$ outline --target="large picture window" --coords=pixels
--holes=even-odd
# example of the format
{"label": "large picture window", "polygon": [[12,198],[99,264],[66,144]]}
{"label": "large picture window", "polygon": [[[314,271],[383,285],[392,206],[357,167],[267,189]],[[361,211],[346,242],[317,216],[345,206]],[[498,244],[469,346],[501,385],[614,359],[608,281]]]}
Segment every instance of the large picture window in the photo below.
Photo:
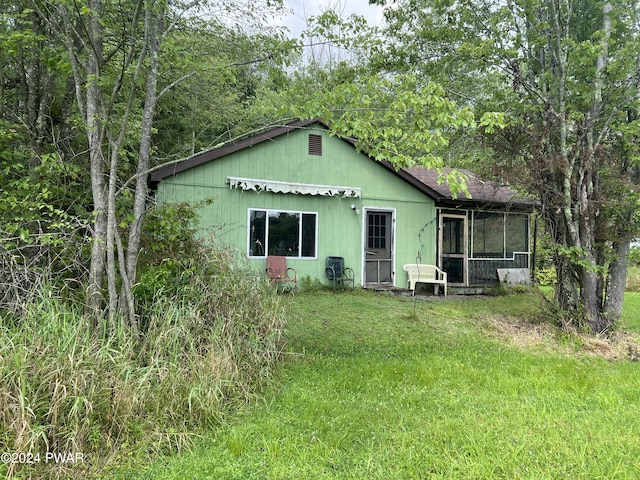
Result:
{"label": "large picture window", "polygon": [[317,213],[250,209],[249,212],[248,257],[263,257],[271,255],[306,258],[313,258],[317,257],[316,248]]}

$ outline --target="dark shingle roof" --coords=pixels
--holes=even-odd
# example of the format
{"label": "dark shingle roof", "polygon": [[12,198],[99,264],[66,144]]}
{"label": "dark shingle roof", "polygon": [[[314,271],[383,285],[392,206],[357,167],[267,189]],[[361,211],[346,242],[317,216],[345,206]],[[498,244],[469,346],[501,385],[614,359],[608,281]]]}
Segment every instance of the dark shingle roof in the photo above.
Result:
{"label": "dark shingle roof", "polygon": [[[506,186],[482,180],[475,173],[461,169],[454,169],[467,176],[466,185],[471,198],[467,198],[464,193],[459,193],[458,198],[454,199],[447,182],[437,183],[440,175],[436,170],[415,166],[407,168],[405,172],[422,184],[437,193],[440,198],[435,199],[442,202],[470,203],[489,206],[504,205],[520,208],[525,207],[533,208],[537,202],[531,198],[517,192]],[[450,168],[442,168],[442,174],[450,173],[455,170]]]}

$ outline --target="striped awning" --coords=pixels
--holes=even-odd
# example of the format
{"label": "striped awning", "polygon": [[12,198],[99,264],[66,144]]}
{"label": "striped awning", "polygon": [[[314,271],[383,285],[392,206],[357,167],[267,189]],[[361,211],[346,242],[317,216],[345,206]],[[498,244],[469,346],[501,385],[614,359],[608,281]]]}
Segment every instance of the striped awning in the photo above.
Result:
{"label": "striped awning", "polygon": [[335,186],[288,182],[260,179],[253,179],[229,176],[227,179],[231,189],[239,188],[243,190],[252,190],[258,193],[267,192],[306,195],[315,195],[335,197],[357,198],[361,198],[361,189],[356,187]]}

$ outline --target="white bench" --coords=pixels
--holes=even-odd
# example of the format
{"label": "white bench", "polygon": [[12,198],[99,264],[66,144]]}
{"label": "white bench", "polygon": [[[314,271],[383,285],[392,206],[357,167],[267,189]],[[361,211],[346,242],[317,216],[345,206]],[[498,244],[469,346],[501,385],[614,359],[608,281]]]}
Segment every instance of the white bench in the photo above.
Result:
{"label": "white bench", "polygon": [[434,294],[438,294],[439,285],[444,285],[444,296],[447,296],[447,273],[438,268],[437,266],[425,264],[407,264],[402,267],[408,274],[408,287],[415,293],[415,289],[416,283],[423,283],[434,284]]}

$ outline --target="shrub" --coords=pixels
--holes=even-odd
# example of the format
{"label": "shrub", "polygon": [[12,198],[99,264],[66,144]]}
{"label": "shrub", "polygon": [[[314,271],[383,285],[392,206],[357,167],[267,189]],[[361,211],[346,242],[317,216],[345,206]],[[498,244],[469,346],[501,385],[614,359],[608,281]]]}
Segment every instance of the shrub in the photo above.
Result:
{"label": "shrub", "polygon": [[[133,336],[118,320],[96,324],[84,316],[82,303],[73,303],[73,295],[61,297],[59,283],[43,284],[54,276],[45,272],[17,308],[0,311],[0,452],[41,455],[40,463],[0,463],[0,475],[27,477],[87,477],[112,461],[132,453],[164,453],[188,447],[193,439],[219,423],[236,404],[244,404],[260,391],[280,356],[286,297],[280,296],[257,275],[253,274],[233,252],[205,247],[195,227],[197,216],[192,206],[181,204],[152,209],[145,230],[138,283],[135,288],[141,327],[140,337]],[[61,454],[82,454],[82,463],[43,462],[46,452]]]}
{"label": "shrub", "polygon": [[319,279],[315,278],[311,278],[308,274],[299,279],[298,283],[298,287],[303,291],[308,292],[312,292],[324,290],[329,289],[330,287],[322,283]]}
{"label": "shrub", "polygon": [[198,221],[197,208],[211,202],[205,201],[200,204],[178,203],[166,203],[162,205],[152,207],[145,216],[141,240],[140,267],[142,271],[149,267],[157,266],[167,259],[177,259],[188,258],[197,253],[201,242],[197,238],[198,231],[197,226]]}
{"label": "shrub", "polygon": [[71,295],[78,293],[78,280],[86,271],[86,263],[83,254],[89,246],[89,215],[86,210],[87,199],[79,187],[80,169],[55,154],[43,154],[38,157],[38,165],[34,167],[29,159],[34,155],[21,147],[30,143],[12,128],[7,129],[0,119],[0,170],[2,176],[0,194],[0,309],[19,315],[25,298],[30,298],[37,289],[38,285],[44,282],[55,283],[60,294]]}
{"label": "shrub", "polygon": [[[626,291],[640,292],[640,266],[636,263],[637,261],[632,259],[631,254],[630,254],[628,271],[627,274]],[[547,268],[540,268],[536,270],[536,280],[539,285],[544,286],[554,286],[556,282],[556,273],[555,268],[551,267]],[[632,247],[632,252],[636,251],[636,254],[640,256],[640,248],[636,247]]]}
{"label": "shrub", "polygon": [[537,269],[535,274],[537,283],[542,286],[552,286],[556,284],[557,278],[556,271],[554,267],[549,267],[545,268]]}

